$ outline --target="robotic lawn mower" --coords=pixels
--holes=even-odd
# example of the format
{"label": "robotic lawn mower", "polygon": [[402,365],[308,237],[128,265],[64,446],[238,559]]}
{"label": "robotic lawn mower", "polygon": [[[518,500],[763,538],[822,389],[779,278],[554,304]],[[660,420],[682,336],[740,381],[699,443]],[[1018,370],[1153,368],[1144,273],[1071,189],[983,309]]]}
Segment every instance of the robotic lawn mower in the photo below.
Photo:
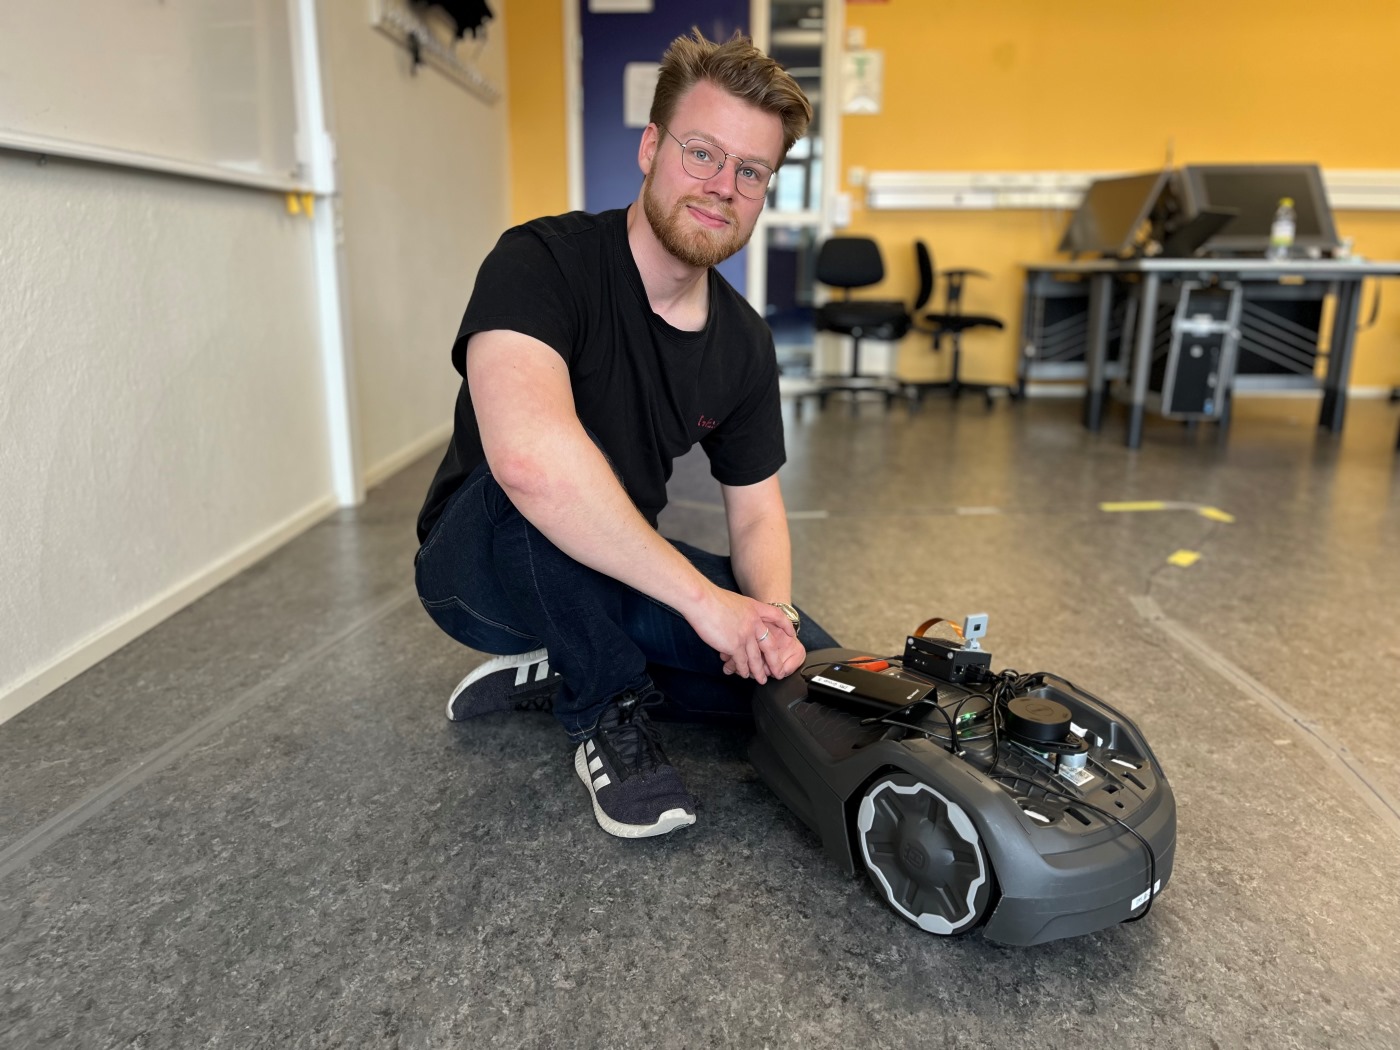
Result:
{"label": "robotic lawn mower", "polygon": [[1163,771],[1139,730],[1124,713],[1053,673],[992,672],[990,654],[980,648],[988,617],[974,615],[952,629],[957,639],[928,636],[933,619],[907,638],[903,656],[877,657],[835,648],[811,653],[801,674],[770,682],[754,692],[757,730],[750,757],[765,782],[821,839],[826,851],[849,875],[864,867],[882,898],[904,918],[930,933],[953,936],[981,926],[987,939],[1028,946],[1143,918],[1171,875],[1175,843],[1175,800]]}

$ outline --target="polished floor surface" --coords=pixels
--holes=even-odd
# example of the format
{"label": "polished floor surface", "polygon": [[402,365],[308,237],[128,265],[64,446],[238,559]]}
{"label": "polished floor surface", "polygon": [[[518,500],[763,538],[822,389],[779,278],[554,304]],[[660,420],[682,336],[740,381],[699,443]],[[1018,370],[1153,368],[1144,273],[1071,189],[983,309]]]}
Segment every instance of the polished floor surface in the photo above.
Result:
{"label": "polished floor surface", "polygon": [[[545,714],[497,716],[454,726],[441,714],[448,690],[481,656],[459,648],[428,622],[411,591],[412,521],[436,458],[428,457],[0,727],[0,1047],[1053,1047],[1400,1047],[1400,469],[1396,405],[1355,401],[1342,439],[1317,435],[1314,400],[1242,401],[1227,445],[1210,431],[1153,421],[1141,451],[1125,450],[1118,416],[1097,436],[1082,431],[1070,400],[984,407],[930,400],[919,414],[837,406],[789,420],[789,464],[784,473],[798,579],[795,596],[847,645],[889,652],[923,618],[988,612],[995,664],[1058,671],[1116,702],[1138,721],[1165,766],[1180,805],[1176,874],[1146,921],[1026,950],[920,933],[882,905],[865,879],[843,876],[751,770],[741,730],[664,726],[671,756],[703,803],[698,824],[659,841],[616,841],[596,828],[562,733]],[[664,530],[712,548],[725,544],[718,490],[695,455],[678,464]]]}

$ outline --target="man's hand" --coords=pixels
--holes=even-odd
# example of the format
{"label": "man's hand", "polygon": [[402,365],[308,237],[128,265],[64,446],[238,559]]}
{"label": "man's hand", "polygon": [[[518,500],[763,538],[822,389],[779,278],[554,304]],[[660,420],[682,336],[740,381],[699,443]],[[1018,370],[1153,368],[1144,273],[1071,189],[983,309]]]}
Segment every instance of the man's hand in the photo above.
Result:
{"label": "man's hand", "polygon": [[[775,628],[770,624],[768,637],[759,643],[769,678],[784,678],[801,668],[806,658],[806,649],[793,633],[790,621],[783,617],[782,623]],[[724,669],[726,674],[738,673],[736,664],[732,656],[725,656]]]}
{"label": "man's hand", "polygon": [[[752,678],[761,685],[770,677],[782,679],[802,667],[806,654],[805,648],[797,638],[790,620],[779,610],[776,618],[769,611],[759,610],[763,627],[753,645],[743,647],[743,653],[721,651],[724,673]],[[767,609],[775,609],[770,604]]]}
{"label": "man's hand", "polygon": [[698,635],[721,655],[725,672],[765,683],[770,676],[783,677],[800,665],[805,653],[795,637],[791,623],[782,611],[770,605],[715,586],[701,606],[686,617]]}

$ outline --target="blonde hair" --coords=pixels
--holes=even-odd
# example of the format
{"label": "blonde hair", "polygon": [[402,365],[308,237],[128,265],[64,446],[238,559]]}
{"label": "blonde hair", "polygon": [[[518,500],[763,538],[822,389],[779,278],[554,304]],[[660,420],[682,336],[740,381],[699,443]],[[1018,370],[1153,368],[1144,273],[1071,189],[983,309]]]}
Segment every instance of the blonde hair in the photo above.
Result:
{"label": "blonde hair", "polygon": [[750,38],[737,30],[728,41],[717,43],[708,40],[697,27],[693,27],[691,36],[676,37],[664,54],[650,113],[650,122],[667,126],[682,97],[701,80],[709,81],[734,96],[780,118],[783,130],[783,158],[797,140],[805,134],[812,117],[812,107],[793,77],[775,60],[755,47]]}

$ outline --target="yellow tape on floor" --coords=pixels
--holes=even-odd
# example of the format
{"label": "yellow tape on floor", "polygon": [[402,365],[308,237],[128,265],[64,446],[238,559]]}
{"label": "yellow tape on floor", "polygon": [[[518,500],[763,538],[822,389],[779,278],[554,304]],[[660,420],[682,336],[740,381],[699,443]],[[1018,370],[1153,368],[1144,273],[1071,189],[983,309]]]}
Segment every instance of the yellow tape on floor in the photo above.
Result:
{"label": "yellow tape on floor", "polygon": [[1177,551],[1167,558],[1168,563],[1183,568],[1192,566],[1200,559],[1201,555],[1199,552],[1182,549]]}
{"label": "yellow tape on floor", "polygon": [[1222,510],[1212,507],[1202,507],[1197,511],[1200,515],[1210,520],[1226,523],[1233,523],[1235,520],[1234,516]]}
{"label": "yellow tape on floor", "polygon": [[1147,512],[1171,510],[1190,510],[1210,520],[1225,523],[1234,523],[1234,516],[1218,508],[1177,501],[1111,501],[1099,503],[1100,510],[1106,512]]}
{"label": "yellow tape on floor", "polygon": [[1166,504],[1161,501],[1124,501],[1122,502],[1103,502],[1099,504],[1101,511],[1112,512],[1158,511],[1166,509]]}

